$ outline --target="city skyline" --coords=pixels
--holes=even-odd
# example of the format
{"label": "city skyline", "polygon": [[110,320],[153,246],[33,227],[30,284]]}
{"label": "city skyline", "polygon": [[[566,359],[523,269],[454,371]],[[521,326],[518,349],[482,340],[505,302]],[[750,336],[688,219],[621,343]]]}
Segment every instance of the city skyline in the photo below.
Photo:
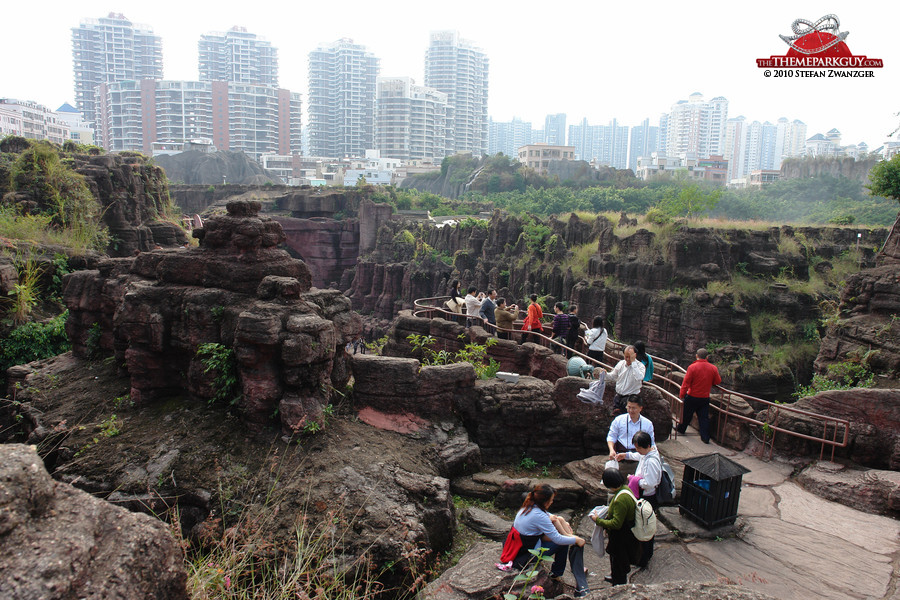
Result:
{"label": "city skyline", "polygon": [[865,142],[873,149],[881,145],[900,120],[895,114],[900,108],[894,88],[900,53],[892,44],[891,13],[900,16],[900,8],[887,4],[876,18],[862,7],[850,6],[837,11],[852,52],[884,59],[885,66],[869,79],[765,79],[754,60],[787,50],[777,34],[787,32],[795,18],[815,19],[830,11],[813,2],[798,2],[788,7],[772,2],[757,3],[752,12],[723,6],[697,15],[663,2],[652,8],[653,21],[646,20],[647,12],[572,2],[556,15],[562,27],[535,29],[528,24],[550,18],[544,4],[524,2],[514,16],[500,7],[462,1],[451,11],[423,11],[411,2],[399,2],[383,13],[359,2],[347,2],[340,19],[308,19],[300,7],[253,13],[225,7],[213,12],[191,5],[161,1],[154,4],[117,6],[90,0],[73,5],[58,3],[38,16],[19,4],[3,9],[13,23],[41,23],[40,47],[35,48],[33,27],[11,27],[7,47],[20,47],[30,60],[8,62],[0,96],[35,101],[54,109],[64,102],[74,103],[70,31],[84,20],[104,17],[110,12],[121,12],[135,25],[146,25],[162,38],[165,80],[198,80],[197,45],[202,35],[239,26],[269,42],[279,51],[279,85],[308,97],[307,55],[318,46],[348,36],[381,59],[381,76],[412,77],[419,86],[424,84],[424,55],[431,31],[454,30],[483,50],[490,62],[488,114],[494,121],[510,121],[514,117],[538,124],[549,114],[566,113],[570,122],[606,123],[613,119],[633,127],[648,117],[652,124],[678,100],[698,91],[708,98],[723,96],[729,99],[729,118],[743,115],[750,121],[773,121],[786,117],[807,122],[809,135],[839,128],[845,143]]}

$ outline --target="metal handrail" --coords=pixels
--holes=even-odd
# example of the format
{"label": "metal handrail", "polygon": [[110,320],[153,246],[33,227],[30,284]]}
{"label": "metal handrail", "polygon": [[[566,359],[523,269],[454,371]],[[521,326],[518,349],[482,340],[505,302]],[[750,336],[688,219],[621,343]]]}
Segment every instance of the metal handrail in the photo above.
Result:
{"label": "metal handrail", "polygon": [[[784,405],[724,388],[715,385],[715,403],[712,394],[710,405],[722,418],[717,419],[716,436],[719,440],[730,418],[760,427],[764,430],[763,444],[769,448],[769,458],[773,456],[776,434],[780,433],[821,444],[820,459],[824,456],[825,445],[831,446],[831,460],[834,460],[835,448],[845,448],[849,443],[849,430],[850,424],[848,420],[803,410],[789,405]],[[681,424],[683,416],[683,401],[680,397],[680,383],[666,376],[673,372],[685,374],[686,370],[678,364],[662,358],[654,358],[654,374],[652,380],[643,384],[658,390],[669,401],[672,418],[676,426]],[[548,347],[558,347],[571,355],[577,355],[590,364],[609,370],[622,353],[627,344],[609,339],[604,356],[616,359],[609,364],[594,359],[535,331],[505,330],[488,323],[483,323],[486,330],[492,333],[496,331],[517,334],[529,333],[539,344]],[[464,314],[446,310],[443,304],[451,297],[441,296],[414,300],[414,315],[434,318],[435,311],[446,319],[467,318]],[[812,436],[777,425],[783,413],[803,416],[822,422],[823,432],[821,437]],[[765,407],[767,419],[763,421],[731,411],[733,398],[740,398],[750,403],[758,403]],[[677,437],[677,428],[673,434]]]}

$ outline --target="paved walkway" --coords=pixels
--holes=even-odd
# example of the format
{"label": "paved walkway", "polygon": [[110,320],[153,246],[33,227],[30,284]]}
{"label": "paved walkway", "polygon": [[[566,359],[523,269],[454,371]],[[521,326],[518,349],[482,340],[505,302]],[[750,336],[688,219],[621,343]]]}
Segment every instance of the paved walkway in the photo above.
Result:
{"label": "paved walkway", "polygon": [[[900,522],[890,518],[868,514],[819,498],[789,481],[794,466],[773,460],[769,462],[711,444],[702,444],[695,430],[689,430],[688,434],[660,444],[660,450],[674,466],[679,459],[718,452],[751,470],[744,476],[736,526],[711,533],[679,515],[675,507],[663,508],[662,520],[676,529],[677,534],[661,523],[654,556],[648,569],[633,573],[631,581],[646,584],[678,580],[701,582],[715,581],[738,584],[780,599],[900,599]],[[601,559],[591,552],[586,552],[586,564],[592,575],[589,579],[592,590],[610,587],[602,579],[609,571],[608,557]],[[582,522],[578,531],[590,535],[590,522]]]}

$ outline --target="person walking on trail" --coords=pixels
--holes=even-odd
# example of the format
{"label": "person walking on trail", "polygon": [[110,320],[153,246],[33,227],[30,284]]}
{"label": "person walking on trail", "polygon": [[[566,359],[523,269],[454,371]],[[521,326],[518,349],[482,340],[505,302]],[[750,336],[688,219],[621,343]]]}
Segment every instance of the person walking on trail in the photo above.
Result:
{"label": "person walking on trail", "polygon": [[[553,335],[552,339],[563,345],[567,344],[567,336],[570,325],[569,315],[564,312],[564,305],[561,301],[554,304],[555,315],[552,324]],[[559,346],[554,346],[553,351],[560,353],[566,357],[566,351]]]}
{"label": "person walking on trail", "polygon": [[606,330],[603,326],[603,316],[595,316],[592,323],[593,327],[587,331],[585,335],[588,346],[587,356],[603,363],[605,350],[608,339],[608,334]]}
{"label": "person walking on trail", "polygon": [[629,345],[625,347],[623,354],[624,358],[609,372],[609,379],[616,382],[614,401],[614,413],[619,414],[625,412],[625,407],[631,398],[640,394],[642,382],[645,375],[645,366],[636,359],[636,353],[634,347]]}
{"label": "person walking on trail", "polygon": [[715,385],[719,385],[722,381],[717,367],[708,362],[708,351],[704,348],[699,348],[696,353],[696,360],[688,368],[681,386],[679,396],[684,402],[683,418],[676,431],[683,435],[696,412],[698,419],[698,425],[701,441],[706,444],[710,443],[709,422],[709,405],[711,388]]}
{"label": "person walking on trail", "polygon": [[581,331],[581,322],[577,315],[577,306],[574,304],[570,304],[568,312],[569,322],[569,329],[566,338],[566,345],[575,351]]}
{"label": "person walking on trail", "polygon": [[653,361],[650,355],[646,353],[645,345],[643,341],[635,341],[634,346],[637,360],[644,364],[645,368],[645,374],[642,381],[652,381],[654,369]]}
{"label": "person walking on trail", "polygon": [[[638,464],[634,475],[628,475],[629,486],[633,490],[637,488],[639,492],[639,497],[647,500],[656,512],[660,505],[657,496],[657,490],[662,478],[662,461],[658,451],[653,444],[653,439],[647,431],[639,431],[633,437],[634,452],[620,453],[616,455],[617,460],[637,460]],[[639,567],[646,568],[654,552],[654,537],[647,541],[641,541],[642,552]],[[637,485],[633,485],[633,480],[637,480]]]}
{"label": "person walking on trail", "polygon": [[543,318],[543,313],[539,303],[537,294],[534,293],[530,295],[530,303],[527,310],[527,314],[523,324],[522,330],[526,332],[522,337],[522,343],[530,341],[532,337],[529,332],[536,332],[543,333],[543,327],[541,322]]}

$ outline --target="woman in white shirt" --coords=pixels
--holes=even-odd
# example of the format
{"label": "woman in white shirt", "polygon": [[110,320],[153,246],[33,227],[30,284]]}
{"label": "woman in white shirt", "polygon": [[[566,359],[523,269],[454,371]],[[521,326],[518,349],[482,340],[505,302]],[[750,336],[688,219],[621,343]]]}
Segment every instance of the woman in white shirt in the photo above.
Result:
{"label": "woman in white shirt", "polygon": [[599,316],[595,316],[592,323],[593,327],[586,332],[585,337],[588,344],[588,349],[587,354],[589,357],[602,362],[604,359],[604,353],[608,338],[607,332],[603,326],[603,317]]}

